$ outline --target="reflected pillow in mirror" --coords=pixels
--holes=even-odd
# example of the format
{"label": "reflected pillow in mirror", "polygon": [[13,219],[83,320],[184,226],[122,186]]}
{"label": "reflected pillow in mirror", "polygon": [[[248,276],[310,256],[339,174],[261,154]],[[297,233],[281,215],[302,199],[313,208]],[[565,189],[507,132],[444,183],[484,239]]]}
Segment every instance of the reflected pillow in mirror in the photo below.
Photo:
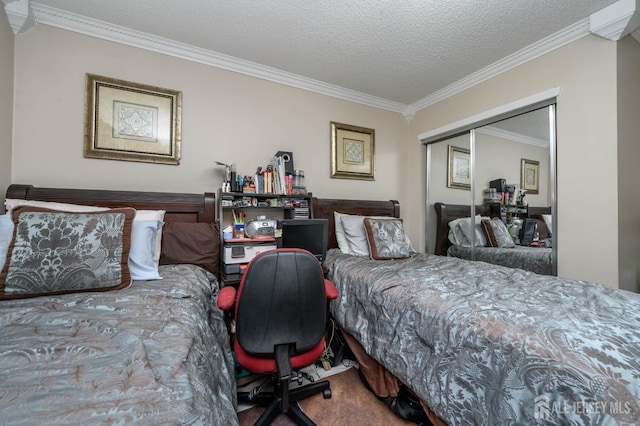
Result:
{"label": "reflected pillow in mirror", "polygon": [[481,222],[482,229],[487,241],[487,245],[490,247],[511,248],[515,247],[515,243],[504,223],[500,218],[496,218],[492,219],[483,219]]}
{"label": "reflected pillow in mirror", "polygon": [[[473,225],[470,217],[455,219],[449,223],[449,239],[452,244],[464,246],[471,246],[472,234],[471,229]],[[481,216],[476,214],[475,219],[475,227],[473,227],[475,234],[475,246],[487,246],[487,241],[485,235],[481,227],[481,220],[490,218]]]}
{"label": "reflected pillow in mirror", "polygon": [[547,228],[548,234],[550,237],[552,234],[552,215],[550,214],[541,214],[542,218]]}

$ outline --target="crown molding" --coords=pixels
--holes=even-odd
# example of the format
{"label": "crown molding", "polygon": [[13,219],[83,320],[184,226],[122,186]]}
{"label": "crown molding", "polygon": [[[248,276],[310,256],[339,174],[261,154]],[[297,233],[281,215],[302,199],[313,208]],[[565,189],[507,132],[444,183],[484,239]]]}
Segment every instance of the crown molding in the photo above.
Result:
{"label": "crown molding", "polygon": [[549,143],[545,140],[532,137],[515,132],[509,131],[492,126],[484,126],[474,130],[476,130],[476,132],[517,142],[543,148],[549,148]]}
{"label": "crown molding", "polygon": [[[621,0],[589,16],[589,30],[594,34],[612,41],[617,41],[627,35],[635,32],[640,26],[640,13],[638,13],[638,0]],[[634,40],[640,38],[637,34],[633,34]]]}
{"label": "crown molding", "polygon": [[[547,53],[589,34],[589,18],[583,20],[527,47],[416,102],[408,105],[355,91],[231,56],[115,25],[33,2],[31,8],[35,22],[163,54],[290,86],[312,92],[402,114],[408,122],[412,120],[416,112]],[[6,9],[10,0],[4,0]],[[29,0],[16,0],[22,4]]]}
{"label": "crown molding", "polygon": [[35,21],[31,12],[29,0],[3,0],[5,12],[12,30],[15,35],[25,32],[35,27]]}
{"label": "crown molding", "polygon": [[416,112],[463,91],[469,88],[552,51],[572,42],[589,34],[589,20],[587,18],[554,34],[541,40],[478,71],[410,105]]}
{"label": "crown molding", "polygon": [[168,39],[137,31],[61,10],[37,3],[32,3],[32,9],[37,23],[43,24],[151,51],[235,72],[321,94],[390,111],[402,113],[406,110],[407,105],[366,94],[266,66],[227,55],[181,43]]}

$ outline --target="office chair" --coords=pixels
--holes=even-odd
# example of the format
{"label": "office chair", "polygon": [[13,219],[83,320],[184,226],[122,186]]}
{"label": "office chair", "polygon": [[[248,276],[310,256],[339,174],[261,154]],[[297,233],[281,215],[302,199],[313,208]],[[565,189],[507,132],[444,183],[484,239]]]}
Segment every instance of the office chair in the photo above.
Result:
{"label": "office chair", "polygon": [[338,294],[336,287],[324,277],[320,263],[310,252],[300,249],[277,249],[257,254],[249,264],[242,278],[237,293],[233,287],[223,287],[218,298],[218,308],[228,310],[235,304],[235,318],[236,326],[233,346],[239,365],[252,373],[274,373],[273,392],[238,392],[238,399],[267,407],[255,425],[267,425],[280,413],[286,414],[299,425],[315,425],[298,406],[298,401],[322,391],[324,398],[331,398],[329,381],[313,383],[290,390],[289,385],[294,370],[312,364],[320,358],[325,346],[324,335],[327,318],[327,299],[335,299]]}

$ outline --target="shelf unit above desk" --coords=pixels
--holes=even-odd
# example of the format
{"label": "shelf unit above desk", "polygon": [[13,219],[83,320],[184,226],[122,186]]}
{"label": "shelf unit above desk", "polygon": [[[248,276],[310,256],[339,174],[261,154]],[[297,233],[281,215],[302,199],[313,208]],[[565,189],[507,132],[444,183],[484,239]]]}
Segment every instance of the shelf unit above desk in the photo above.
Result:
{"label": "shelf unit above desk", "polygon": [[244,225],[260,216],[279,221],[286,219],[305,219],[312,218],[312,194],[296,195],[270,194],[258,194],[235,192],[225,192],[219,191],[216,198],[218,211],[217,217],[219,222],[221,247],[221,285],[239,285],[241,275],[239,271],[253,256],[262,251],[275,248],[277,243],[275,238],[238,238],[236,234],[230,239],[224,239],[224,228],[231,226],[234,233],[234,218],[242,212],[244,219]]}

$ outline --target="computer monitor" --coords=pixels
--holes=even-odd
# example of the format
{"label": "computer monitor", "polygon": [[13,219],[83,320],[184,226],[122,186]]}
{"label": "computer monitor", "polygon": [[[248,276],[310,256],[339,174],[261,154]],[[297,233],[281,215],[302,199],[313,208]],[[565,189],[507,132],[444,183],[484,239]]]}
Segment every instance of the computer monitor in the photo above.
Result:
{"label": "computer monitor", "polygon": [[281,246],[284,248],[299,248],[304,249],[312,253],[320,262],[324,262],[328,244],[328,219],[286,219],[281,222],[282,228],[282,239]]}

